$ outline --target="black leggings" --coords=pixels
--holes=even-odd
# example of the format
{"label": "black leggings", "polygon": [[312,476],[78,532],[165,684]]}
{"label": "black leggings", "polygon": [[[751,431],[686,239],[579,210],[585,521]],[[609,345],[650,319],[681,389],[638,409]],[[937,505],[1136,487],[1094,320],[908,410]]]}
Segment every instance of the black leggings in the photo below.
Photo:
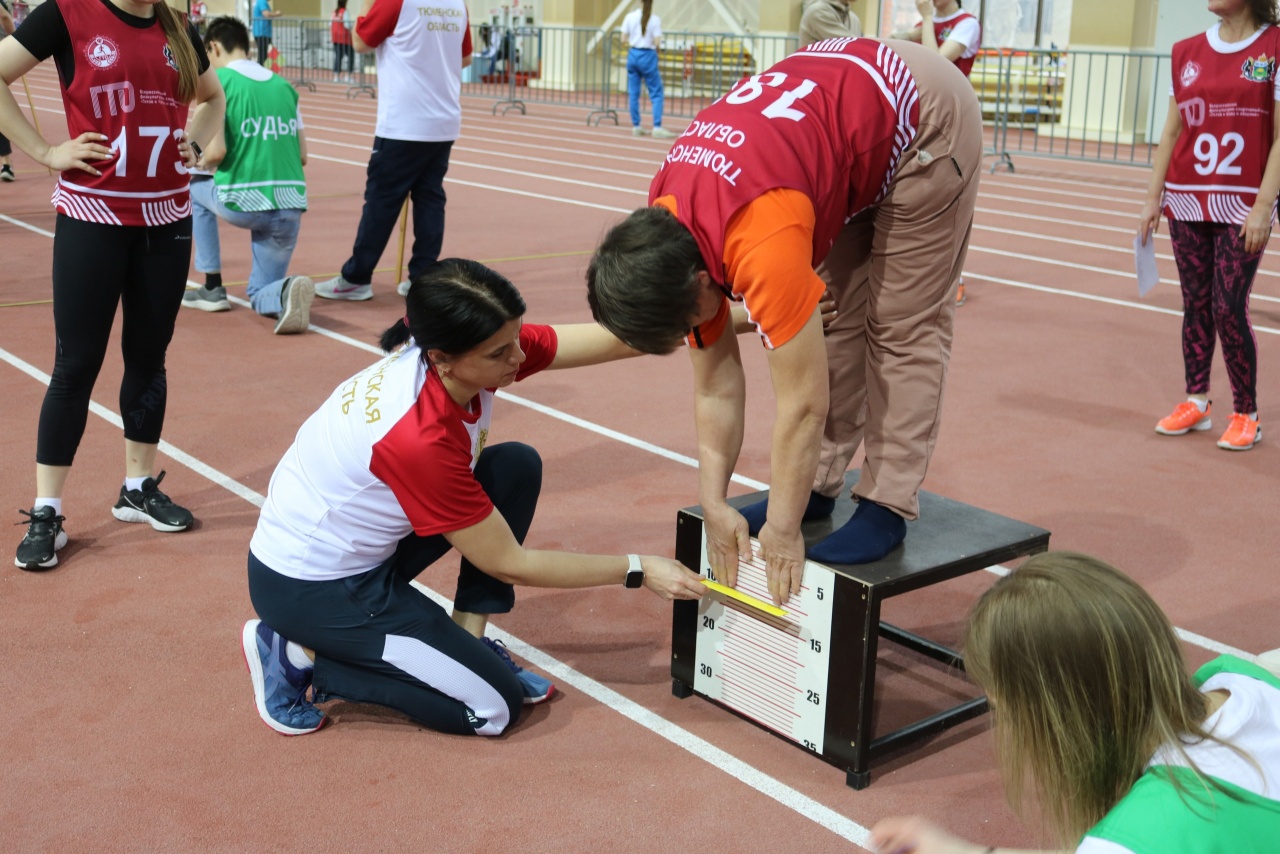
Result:
{"label": "black leggings", "polygon": [[10,141],[2,135],[0,135],[0,157],[9,157],[12,153],[12,149]]}
{"label": "black leggings", "polygon": [[118,400],[126,439],[147,444],[159,443],[167,397],[165,357],[185,287],[191,252],[191,217],[164,226],[116,226],[84,222],[59,214],[56,221],[53,260],[53,309],[57,346],[52,378],[40,413],[36,463],[54,466],[71,466],[85,429],[91,392],[104,360],[118,303],[123,306],[121,346],[125,367]]}
{"label": "black leggings", "polygon": [[[513,672],[475,638],[458,626],[440,606],[409,584],[422,571],[452,549],[444,535],[421,537],[410,533],[400,543],[395,554],[378,566],[355,576],[325,581],[304,581],[280,574],[249,553],[248,565],[249,593],[255,609],[266,624],[283,636],[316,651],[314,681],[318,703],[329,696],[393,707],[435,730],[459,734],[498,735],[517,720],[522,704],[522,689]],[[485,447],[475,467],[475,476],[519,542],[523,542],[531,524],[541,489],[542,464],[536,451],[525,444],[510,442]],[[485,574],[463,558],[454,605],[457,611],[482,614],[506,613],[515,601],[512,586]]]}

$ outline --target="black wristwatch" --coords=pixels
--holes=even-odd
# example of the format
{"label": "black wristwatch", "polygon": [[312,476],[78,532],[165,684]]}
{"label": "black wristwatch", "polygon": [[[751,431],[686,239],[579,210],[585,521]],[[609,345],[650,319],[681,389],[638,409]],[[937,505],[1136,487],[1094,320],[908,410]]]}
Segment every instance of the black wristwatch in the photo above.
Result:
{"label": "black wristwatch", "polygon": [[643,584],[645,575],[641,565],[640,557],[635,554],[627,554],[628,564],[628,569],[625,582],[625,588],[640,588]]}
{"label": "black wristwatch", "polygon": [[196,158],[196,162],[198,163],[202,157],[203,152],[201,146],[193,140],[188,140],[188,144],[194,153]]}

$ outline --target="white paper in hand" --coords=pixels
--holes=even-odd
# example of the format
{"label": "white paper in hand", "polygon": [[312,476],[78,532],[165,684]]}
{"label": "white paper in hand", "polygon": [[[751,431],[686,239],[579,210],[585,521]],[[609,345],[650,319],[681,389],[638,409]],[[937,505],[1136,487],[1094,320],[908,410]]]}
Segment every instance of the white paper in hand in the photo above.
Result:
{"label": "white paper in hand", "polygon": [[1145,246],[1141,240],[1141,236],[1135,236],[1134,241],[1135,260],[1139,297],[1144,297],[1157,283],[1159,279],[1155,258],[1154,243],[1154,233],[1148,236]]}

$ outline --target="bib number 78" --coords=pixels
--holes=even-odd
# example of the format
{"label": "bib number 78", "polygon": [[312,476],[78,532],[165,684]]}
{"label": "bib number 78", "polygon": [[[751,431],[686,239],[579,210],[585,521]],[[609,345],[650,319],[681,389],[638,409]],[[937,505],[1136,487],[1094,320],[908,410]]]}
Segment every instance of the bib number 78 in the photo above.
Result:
{"label": "bib number 78", "polygon": [[[817,85],[813,80],[804,79],[794,88],[785,91],[761,111],[764,116],[771,119],[787,119],[798,122],[807,116],[804,112],[794,108],[795,104],[817,89]],[[780,72],[772,71],[754,75],[748,78],[726,96],[726,103],[741,105],[753,102],[763,94],[766,86],[773,88],[781,88],[788,80],[787,74]]]}

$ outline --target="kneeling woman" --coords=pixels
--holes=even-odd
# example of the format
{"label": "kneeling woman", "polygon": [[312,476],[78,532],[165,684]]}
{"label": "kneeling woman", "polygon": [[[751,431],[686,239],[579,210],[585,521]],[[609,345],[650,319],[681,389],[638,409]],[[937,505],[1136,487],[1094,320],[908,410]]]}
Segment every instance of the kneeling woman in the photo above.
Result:
{"label": "kneeling woman", "polygon": [[[965,666],[991,700],[998,760],[1015,809],[1030,787],[1059,848],[1085,854],[1270,854],[1280,850],[1280,678],[1256,665],[1226,654],[1214,659],[1188,678],[1179,641],[1169,620],[1144,590],[1113,567],[1085,555],[1059,551],[1033,557],[982,595],[968,621]],[[1013,850],[967,843],[918,818],[882,820],[872,831],[871,845],[881,854],[978,854]]]}
{"label": "kneeling woman", "polygon": [[[670,558],[586,555],[523,549],[541,488],[541,461],[535,449],[517,442],[486,446],[495,390],[544,370],[601,363],[637,354],[596,324],[553,326],[521,325],[526,304],[510,281],[479,263],[449,258],[415,280],[406,299],[407,317],[383,333],[382,344],[390,355],[340,385],[302,427],[274,474],[250,548],[248,564],[250,596],[260,619],[247,622],[242,637],[260,716],[278,732],[296,736],[321,728],[326,718],[305,697],[313,683],[316,698],[335,697],[390,706],[431,728],[449,733],[498,735],[515,721],[523,704],[545,701],[554,690],[550,682],[514,664],[501,645],[483,636],[489,615],[511,610],[515,584],[542,587],[645,586],[664,598],[698,598],[702,589],[698,576]],[[463,555],[452,617],[409,582],[453,547]]]}

